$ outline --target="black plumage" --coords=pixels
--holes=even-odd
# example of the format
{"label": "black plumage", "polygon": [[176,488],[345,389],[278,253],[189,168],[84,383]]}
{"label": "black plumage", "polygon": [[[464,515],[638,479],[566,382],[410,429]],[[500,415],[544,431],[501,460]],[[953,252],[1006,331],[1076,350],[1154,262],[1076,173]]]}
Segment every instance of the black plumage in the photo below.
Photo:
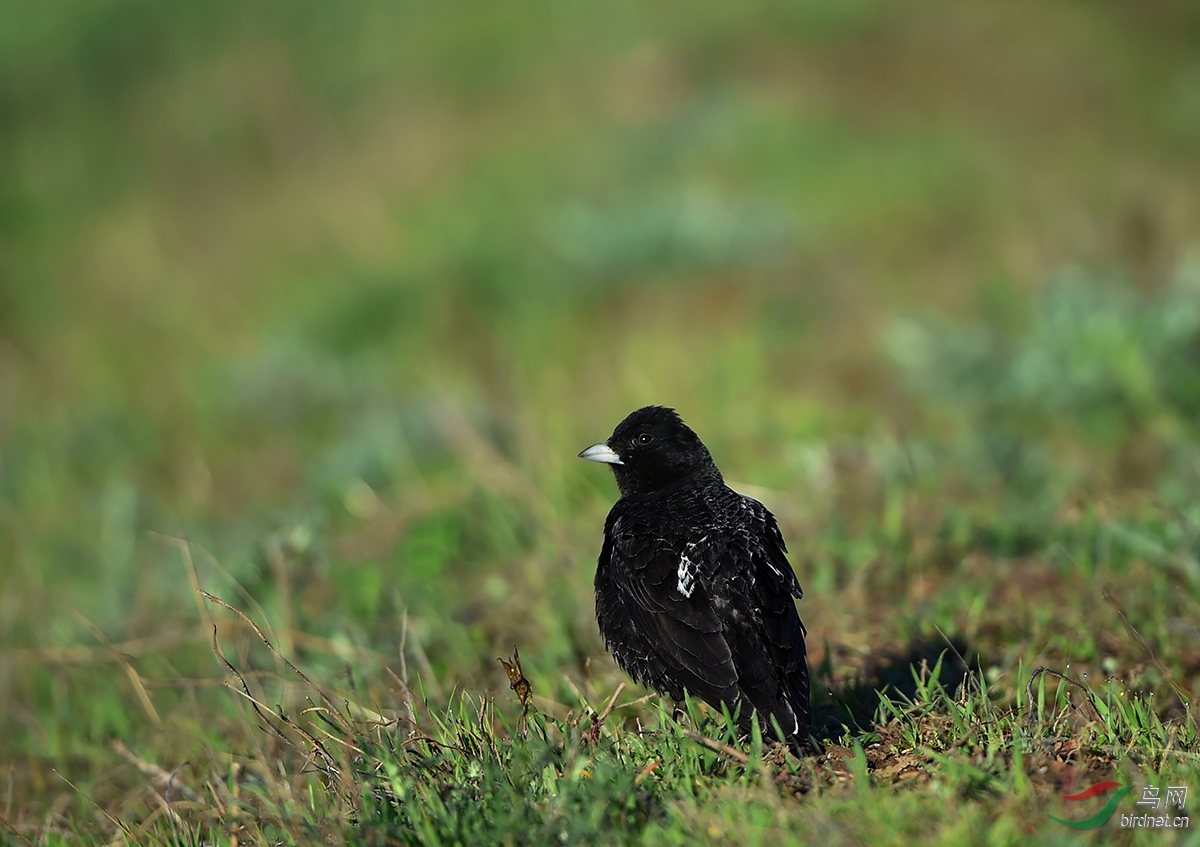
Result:
{"label": "black plumage", "polygon": [[810,698],[804,629],[794,602],[803,592],[786,555],[786,546],[773,514],[759,502],[727,487],[706,446],[672,409],[650,405],[630,413],[608,440],[581,451],[580,457],[612,465],[621,496],[608,515],[595,581],[596,617],[607,646],[619,664],[637,680],[679,701],[685,691],[719,709],[723,704],[739,716],[740,729],[747,732],[754,712],[767,734],[773,717],[794,749],[804,749],[809,738]]}

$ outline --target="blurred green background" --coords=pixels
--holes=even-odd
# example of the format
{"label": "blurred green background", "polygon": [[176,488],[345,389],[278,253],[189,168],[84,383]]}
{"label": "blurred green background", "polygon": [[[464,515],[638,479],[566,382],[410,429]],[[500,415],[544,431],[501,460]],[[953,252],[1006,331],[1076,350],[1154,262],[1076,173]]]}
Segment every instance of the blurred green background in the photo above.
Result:
{"label": "blurred green background", "polygon": [[[1124,603],[1184,680],[1200,672],[1196,627],[1200,525],[1200,8],[1194,2],[953,2],[351,3],[99,1],[0,5],[0,763],[10,775],[9,804],[36,816],[63,809],[52,766],[100,792],[114,779],[111,737],[163,755],[197,737],[228,746],[219,677],[176,538],[192,539],[201,584],[269,622],[289,652],[331,678],[349,661],[370,679],[396,656],[406,609],[431,692],[506,687],[494,658],[519,643],[533,674],[623,678],[606,658],[591,614],[590,580],[614,486],[608,473],[574,458],[639,404],[672,404],[702,434],[730,481],[777,511],[802,581],[814,660],[831,678],[856,672],[878,651],[948,630],[1009,677],[1017,661],[1139,659],[1097,597],[1105,580],[1129,591]],[[153,703],[157,726],[92,626],[135,661]]]}

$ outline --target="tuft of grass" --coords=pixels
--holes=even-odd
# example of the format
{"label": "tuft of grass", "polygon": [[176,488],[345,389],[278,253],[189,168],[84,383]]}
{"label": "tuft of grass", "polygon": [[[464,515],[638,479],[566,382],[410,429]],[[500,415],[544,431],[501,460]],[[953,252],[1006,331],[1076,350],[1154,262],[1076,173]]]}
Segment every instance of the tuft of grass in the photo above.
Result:
{"label": "tuft of grass", "polygon": [[233,613],[283,673],[270,700],[259,678],[229,661],[214,629],[212,644],[254,743],[252,757],[232,757],[214,752],[203,783],[194,783],[183,765],[170,773],[120,748],[153,785],[149,801],[120,818],[105,812],[113,838],[191,846],[228,840],[239,843],[432,844],[690,843],[750,834],[752,843],[804,843],[811,831],[836,821],[835,842],[897,841],[918,833],[951,844],[973,818],[976,841],[1015,845],[1035,834],[1053,841],[1065,831],[1048,816],[1047,788],[1069,792],[1114,772],[1132,783],[1178,782],[1196,776],[1200,737],[1191,708],[1165,720],[1146,697],[1109,680],[1099,689],[1043,667],[1017,674],[1026,682],[1022,696],[1006,702],[979,672],[952,674],[958,685],[947,687],[947,666],[963,658],[945,650],[930,664],[910,665],[910,693],[882,691],[873,718],[830,735],[821,754],[799,760],[783,745],[767,742],[756,726],[751,739],[739,739],[736,721],[688,700],[678,712],[645,697],[620,702],[623,682],[597,708],[580,691],[571,706],[542,697],[531,711],[532,694],[545,683],[528,679],[518,654],[505,663],[514,697],[458,690],[437,706],[401,666],[381,702],[364,699],[358,687],[321,685],[282,654],[260,627],[234,606],[203,591],[201,596]]}

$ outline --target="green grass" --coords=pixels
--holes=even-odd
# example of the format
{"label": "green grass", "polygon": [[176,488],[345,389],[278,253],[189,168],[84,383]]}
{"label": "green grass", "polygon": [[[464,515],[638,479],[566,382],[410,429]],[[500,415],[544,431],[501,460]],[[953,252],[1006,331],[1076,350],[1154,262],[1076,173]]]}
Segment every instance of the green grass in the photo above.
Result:
{"label": "green grass", "polygon": [[[1058,798],[1102,779],[1133,786],[1119,810],[1132,813],[1143,786],[1200,786],[1195,698],[1200,682],[1200,259],[1200,132],[1194,3],[1168,2],[1134,12],[1114,4],[750,3],[357,5],[334,13],[318,3],[173,5],[114,0],[0,9],[0,812],[3,843],[814,843],[1076,843],[1085,837],[1047,817],[1083,818],[1104,804]],[[590,584],[604,516],[617,493],[609,476],[573,457],[642,403],[674,404],[705,438],[729,480],[776,511],[804,587],[820,756],[797,761],[694,703],[680,715],[632,685],[606,655],[592,616]],[[533,694],[527,726],[499,662],[517,645]],[[1114,820],[1098,836],[1121,843],[1164,843],[1172,834],[1121,830]],[[202,599],[202,588],[248,617]]]}

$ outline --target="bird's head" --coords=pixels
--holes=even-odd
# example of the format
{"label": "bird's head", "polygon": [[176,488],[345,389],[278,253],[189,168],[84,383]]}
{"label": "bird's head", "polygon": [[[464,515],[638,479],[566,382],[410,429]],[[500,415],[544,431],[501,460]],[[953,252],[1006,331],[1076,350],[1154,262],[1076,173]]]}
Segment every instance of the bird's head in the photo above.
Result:
{"label": "bird's head", "polygon": [[673,409],[659,406],[647,406],[634,411],[619,424],[609,438],[582,451],[579,457],[611,465],[622,496],[650,493],[685,479],[705,475],[720,476],[708,450],[694,431],[687,426]]}

